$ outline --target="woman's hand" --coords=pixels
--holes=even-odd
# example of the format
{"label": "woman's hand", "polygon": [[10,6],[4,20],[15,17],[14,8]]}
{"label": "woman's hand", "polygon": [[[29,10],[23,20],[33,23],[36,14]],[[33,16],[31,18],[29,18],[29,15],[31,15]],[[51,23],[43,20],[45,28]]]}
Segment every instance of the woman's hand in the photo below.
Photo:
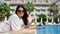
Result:
{"label": "woman's hand", "polygon": [[33,28],[31,29],[36,29],[37,27],[37,25],[35,25],[31,27]]}
{"label": "woman's hand", "polygon": [[28,16],[28,18],[27,18],[29,23],[32,23],[32,17],[30,13]]}
{"label": "woman's hand", "polygon": [[30,13],[27,18],[28,21],[26,26],[24,27],[29,28],[29,26],[30,26],[32,22],[32,17]]}

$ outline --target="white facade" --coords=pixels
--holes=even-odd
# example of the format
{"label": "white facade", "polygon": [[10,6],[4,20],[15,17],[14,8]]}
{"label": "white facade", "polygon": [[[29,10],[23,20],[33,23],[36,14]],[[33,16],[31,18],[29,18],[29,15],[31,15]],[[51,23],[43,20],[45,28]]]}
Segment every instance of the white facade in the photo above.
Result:
{"label": "white facade", "polygon": [[[11,9],[10,13],[13,14],[15,13],[15,10],[18,4],[23,4],[23,5],[27,2],[29,1],[33,3],[35,8],[35,9],[32,13],[31,11],[32,16],[34,13],[38,15],[39,14],[44,14],[48,15],[49,13],[49,11],[47,9],[50,7],[51,3],[56,2],[56,0],[6,0],[5,2],[8,4],[10,4],[10,9]],[[60,5],[59,6],[60,8]]]}

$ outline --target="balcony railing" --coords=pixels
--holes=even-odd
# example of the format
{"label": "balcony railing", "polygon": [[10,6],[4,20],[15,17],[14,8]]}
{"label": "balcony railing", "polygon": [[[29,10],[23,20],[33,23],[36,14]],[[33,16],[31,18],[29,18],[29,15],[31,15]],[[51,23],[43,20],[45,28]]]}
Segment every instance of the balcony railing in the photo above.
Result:
{"label": "balcony railing", "polygon": [[[51,4],[52,2],[56,2],[56,0],[9,0],[11,4],[23,4],[29,1],[33,3],[34,4]],[[6,1],[7,1],[8,0],[6,0]]]}

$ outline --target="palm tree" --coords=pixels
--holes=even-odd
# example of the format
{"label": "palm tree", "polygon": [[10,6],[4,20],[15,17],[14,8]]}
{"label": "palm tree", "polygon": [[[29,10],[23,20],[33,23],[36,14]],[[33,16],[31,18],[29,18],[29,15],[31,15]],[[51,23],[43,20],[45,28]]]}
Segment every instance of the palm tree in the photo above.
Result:
{"label": "palm tree", "polygon": [[52,12],[54,17],[56,14],[57,16],[58,10],[58,5],[57,7],[56,3],[52,3],[50,7],[48,9],[51,15]]}
{"label": "palm tree", "polygon": [[29,2],[25,3],[26,9],[29,13],[33,11],[34,11],[34,7],[33,3],[28,1]]}
{"label": "palm tree", "polygon": [[[5,3],[4,3],[0,5],[0,16],[1,18],[0,19],[1,21],[4,20],[4,17],[7,17],[8,18],[10,14],[10,6]],[[2,19],[3,20],[1,20],[1,19]]]}

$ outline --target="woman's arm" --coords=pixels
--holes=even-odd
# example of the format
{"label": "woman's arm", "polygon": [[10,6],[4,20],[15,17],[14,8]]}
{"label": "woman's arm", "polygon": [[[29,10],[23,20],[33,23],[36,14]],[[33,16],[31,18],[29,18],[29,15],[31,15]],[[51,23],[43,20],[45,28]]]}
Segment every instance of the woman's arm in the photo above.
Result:
{"label": "woman's arm", "polygon": [[27,18],[28,21],[26,26],[24,27],[28,28],[32,23],[32,17],[30,13]]}
{"label": "woman's arm", "polygon": [[[22,27],[18,30],[14,31],[10,31],[11,33],[14,32],[18,32],[22,30],[27,30],[36,29],[37,26],[32,26],[30,29],[29,26],[30,26],[32,22],[32,18],[30,14],[28,18],[27,17],[28,20],[27,25],[24,27]],[[14,23],[18,21],[16,20],[15,20]],[[16,26],[15,24],[14,28]],[[12,21],[11,20],[11,22],[12,22]]]}
{"label": "woman's arm", "polygon": [[30,13],[27,19],[28,19],[27,25],[25,27],[29,29],[33,29],[37,28],[37,25],[35,25],[30,28],[29,27],[32,23],[32,17]]}
{"label": "woman's arm", "polygon": [[[26,33],[32,32],[36,31],[30,28],[26,28],[26,29],[14,31],[10,31],[11,34],[20,34],[22,32],[23,34],[26,30],[27,32]],[[31,30],[32,30],[32,31],[31,32]]]}

